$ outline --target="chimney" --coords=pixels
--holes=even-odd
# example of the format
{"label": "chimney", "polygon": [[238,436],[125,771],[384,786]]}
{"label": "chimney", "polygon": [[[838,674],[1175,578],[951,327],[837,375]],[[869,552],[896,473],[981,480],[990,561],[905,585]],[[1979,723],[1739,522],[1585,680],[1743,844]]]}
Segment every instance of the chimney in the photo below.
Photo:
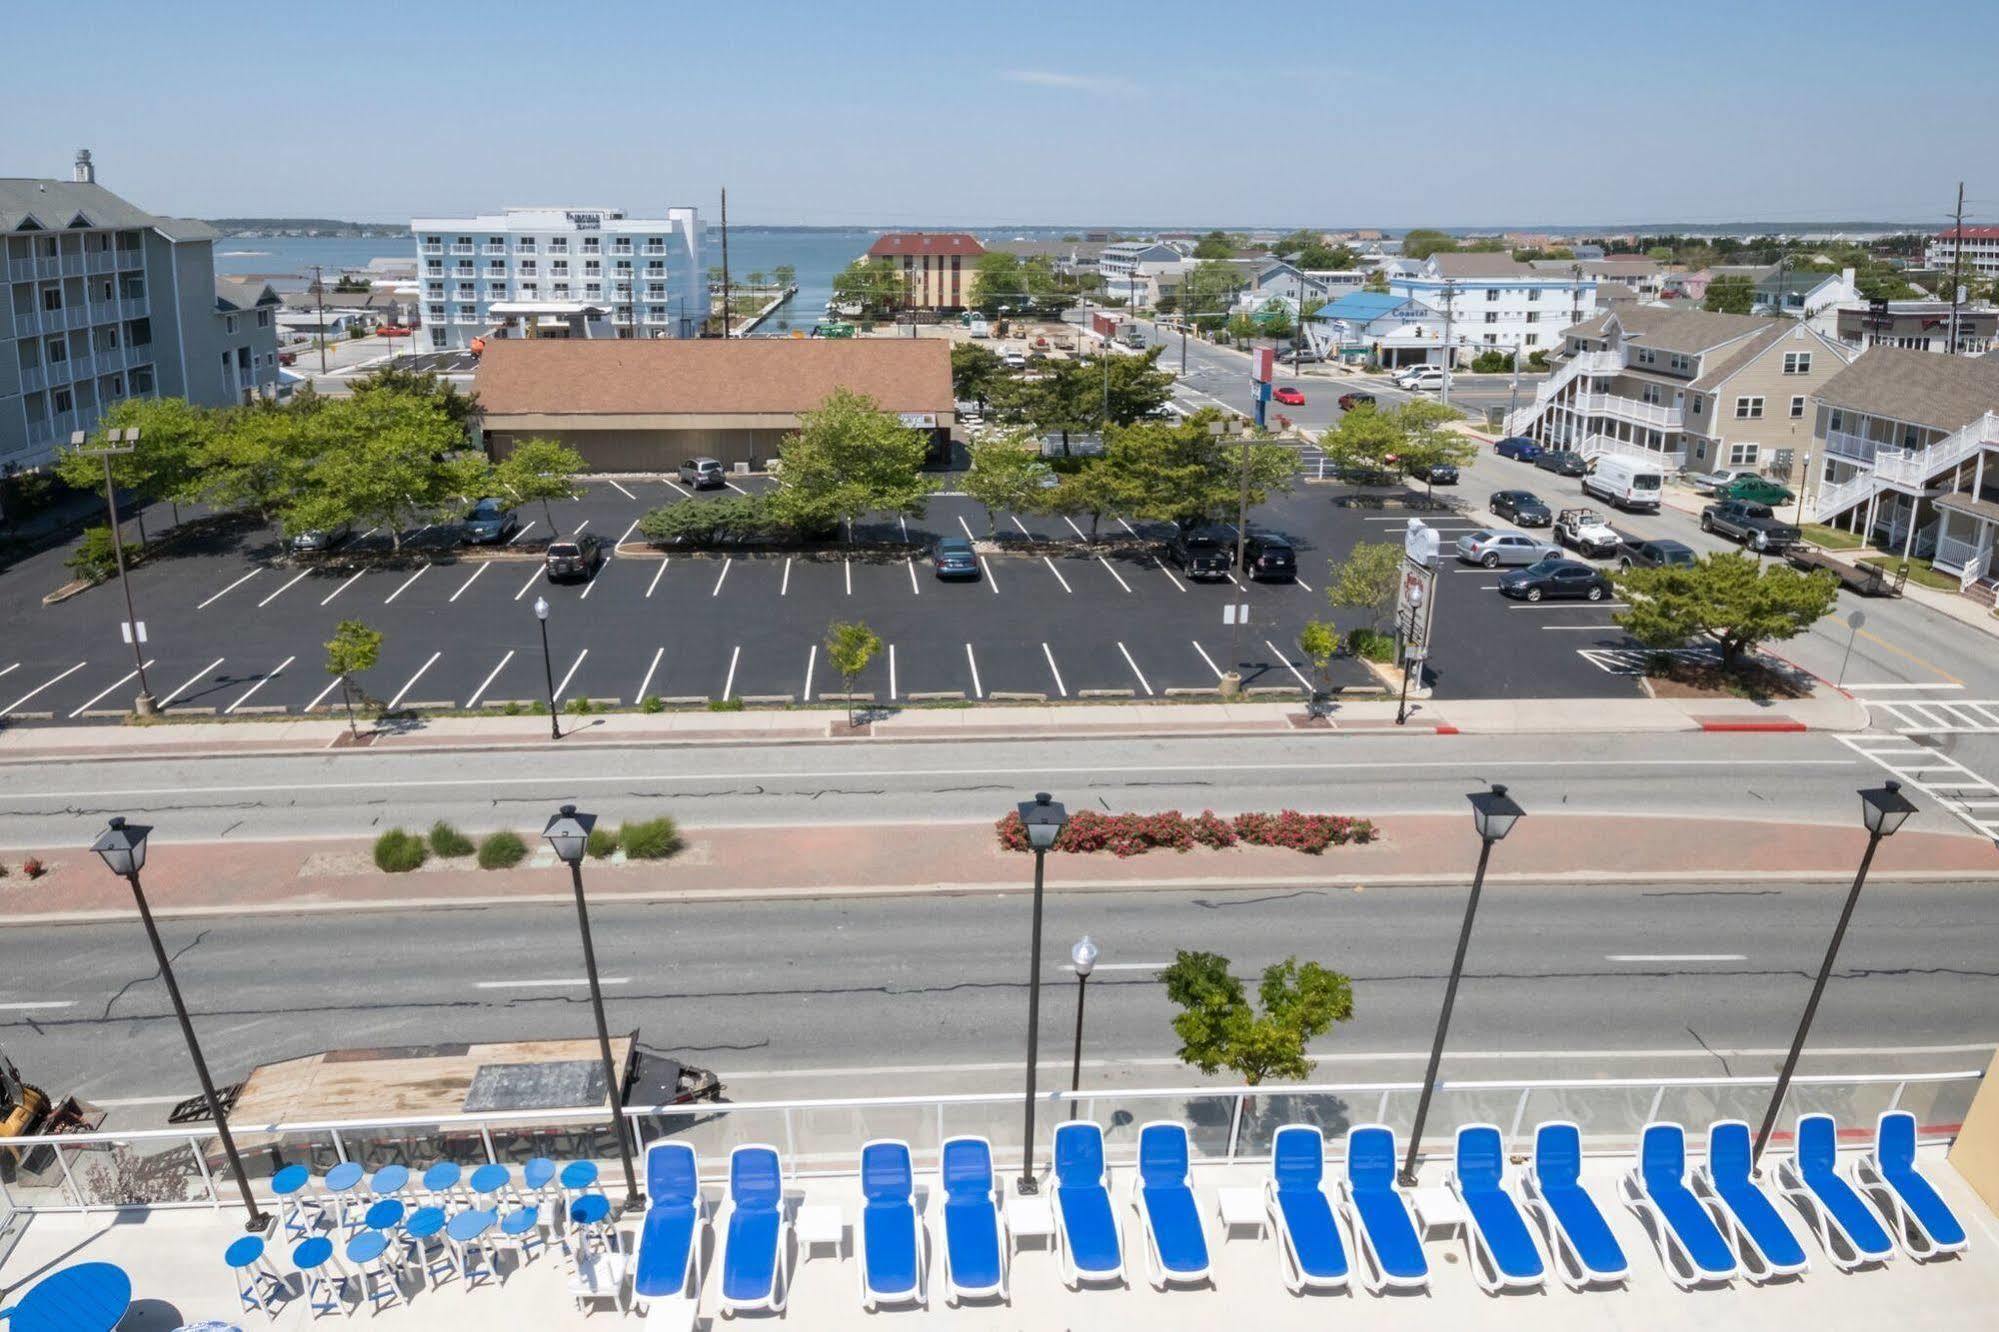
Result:
{"label": "chimney", "polygon": [[89,148],[79,148],[77,152],[73,169],[73,182],[78,183],[95,183],[95,173]]}

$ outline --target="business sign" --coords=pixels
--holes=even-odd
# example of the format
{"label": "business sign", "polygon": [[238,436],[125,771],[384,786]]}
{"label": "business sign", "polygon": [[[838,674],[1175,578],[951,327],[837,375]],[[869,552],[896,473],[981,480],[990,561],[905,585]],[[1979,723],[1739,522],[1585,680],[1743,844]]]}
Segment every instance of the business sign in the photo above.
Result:
{"label": "business sign", "polygon": [[927,429],[934,429],[939,425],[936,413],[903,412],[898,414],[900,423],[905,427]]}
{"label": "business sign", "polygon": [[1273,379],[1275,359],[1274,348],[1262,347],[1252,350],[1252,378],[1254,382],[1267,385]]}
{"label": "business sign", "polygon": [[566,211],[564,215],[566,220],[579,230],[601,230],[602,214],[597,212]]}
{"label": "business sign", "polygon": [[1426,658],[1435,601],[1436,570],[1433,564],[1420,564],[1406,558],[1402,566],[1397,590],[1396,623],[1403,660]]}

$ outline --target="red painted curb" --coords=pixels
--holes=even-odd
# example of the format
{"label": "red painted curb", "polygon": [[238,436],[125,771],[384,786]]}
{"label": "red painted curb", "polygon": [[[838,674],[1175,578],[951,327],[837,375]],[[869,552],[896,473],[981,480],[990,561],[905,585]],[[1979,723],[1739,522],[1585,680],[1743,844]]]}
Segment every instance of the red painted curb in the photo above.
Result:
{"label": "red painted curb", "polygon": [[1434,729],[1434,734],[1439,735],[1456,735],[1460,734],[1459,728],[1453,725],[1443,724],[1439,724]]}
{"label": "red painted curb", "polygon": [[1721,719],[1696,719],[1702,732],[1724,733],[1735,732],[1762,733],[1792,733],[1805,732],[1809,729],[1804,723],[1789,719],[1773,719],[1769,721]]}

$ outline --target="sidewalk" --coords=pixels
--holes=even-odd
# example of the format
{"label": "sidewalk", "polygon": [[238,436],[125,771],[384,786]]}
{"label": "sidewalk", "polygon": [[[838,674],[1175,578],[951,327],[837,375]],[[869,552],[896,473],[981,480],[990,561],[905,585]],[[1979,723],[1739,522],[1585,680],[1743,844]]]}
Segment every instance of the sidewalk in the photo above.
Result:
{"label": "sidewalk", "polygon": [[[1031,887],[1032,858],[1000,848],[991,822],[693,827],[679,856],[658,862],[591,861],[584,872],[593,902],[1023,892]],[[148,899],[160,915],[254,915],[569,901],[567,876],[532,829],[521,830],[533,854],[512,870],[480,871],[469,858],[392,876],[373,868],[370,839],[154,845],[144,874]],[[1539,814],[1523,821],[1493,858],[1494,881],[1573,882],[1581,891],[1604,882],[1846,878],[1862,854],[1864,833],[1847,825],[1624,815]],[[1122,861],[1107,853],[1051,856],[1047,886],[1068,891],[1298,886],[1376,889],[1393,885],[1466,881],[1476,847],[1465,815],[1395,814],[1375,819],[1381,839],[1311,855],[1275,848],[1151,852]],[[128,919],[133,906],[126,886],[85,849],[64,846],[39,853],[50,871],[32,882],[17,872],[0,881],[0,925]],[[1999,866],[1999,852],[1979,837],[1908,830],[1880,847],[1874,877],[1989,877]],[[408,823],[419,831],[429,820],[411,809]],[[1366,809],[1333,811],[1371,818]]]}

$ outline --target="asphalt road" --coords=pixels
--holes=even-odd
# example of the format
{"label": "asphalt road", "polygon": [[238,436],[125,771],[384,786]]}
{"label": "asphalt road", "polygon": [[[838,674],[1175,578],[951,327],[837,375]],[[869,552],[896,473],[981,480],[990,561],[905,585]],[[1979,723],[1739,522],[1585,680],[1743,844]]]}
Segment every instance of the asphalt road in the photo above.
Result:
{"label": "asphalt road", "polygon": [[[1006,1089],[1016,1085],[1025,1042],[1027,898],[1017,897],[599,906],[592,915],[613,1030],[638,1030],[644,1045],[722,1072],[734,1100]],[[1715,884],[1698,887],[1514,886],[1486,894],[1457,1006],[1446,1078],[1699,1076],[1771,1072],[1802,1007],[1844,885]],[[587,1035],[591,1027],[572,915],[563,907],[357,914],[301,925],[272,918],[164,923],[179,979],[219,1077],[240,1079],[254,1064],[329,1048]],[[1223,953],[1243,976],[1292,954],[1352,975],[1356,1017],[1314,1044],[1322,1082],[1420,1079],[1464,900],[1461,887],[1247,893],[1051,894],[1047,909],[1042,1045],[1051,1079],[1066,1071],[1075,1016],[1067,947],[1087,931],[1104,949],[1087,1001],[1086,1086],[1163,1086],[1204,1080],[1180,1066],[1156,967],[1190,946]],[[1999,898],[1978,884],[1893,885],[1864,899],[1817,1021],[1807,1072],[1981,1069],[1990,1056],[1999,982],[1988,942],[1999,927]],[[0,1042],[32,1082],[110,1103],[114,1124],[153,1124],[194,1082],[141,932],[110,925],[0,931]]]}

